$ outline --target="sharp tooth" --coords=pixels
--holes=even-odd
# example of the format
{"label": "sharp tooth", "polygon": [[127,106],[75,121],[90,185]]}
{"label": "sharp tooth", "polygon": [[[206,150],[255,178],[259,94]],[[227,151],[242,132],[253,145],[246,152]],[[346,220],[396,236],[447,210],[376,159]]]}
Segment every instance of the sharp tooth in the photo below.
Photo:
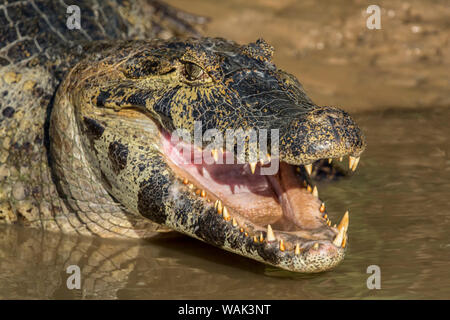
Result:
{"label": "sharp tooth", "polygon": [[264,239],[263,235],[261,232],[259,240],[261,243],[265,240]]}
{"label": "sharp tooth", "polygon": [[356,158],[352,156],[349,156],[349,169],[352,169],[355,161],[356,161]]}
{"label": "sharp tooth", "polygon": [[200,188],[199,190],[198,188],[195,192],[196,195],[199,195],[201,192]]}
{"label": "sharp tooth", "polygon": [[347,235],[346,233],[342,242],[342,248],[345,248],[347,241]]}
{"label": "sharp tooth", "polygon": [[258,240],[256,236],[253,236],[253,240],[256,244],[258,241]]}
{"label": "sharp tooth", "polygon": [[353,164],[351,169],[353,170],[351,171],[355,171],[358,165],[360,158],[361,157],[356,157]]}
{"label": "sharp tooth", "polygon": [[338,234],[335,238],[333,242],[334,245],[338,247],[340,247],[343,241],[345,232],[343,227],[342,229],[340,229]]}
{"label": "sharp tooth", "polygon": [[233,218],[232,221],[232,225],[235,227],[238,225],[237,222],[235,218]]}
{"label": "sharp tooth", "polygon": [[307,189],[307,191],[311,193],[312,191],[311,185],[310,187],[308,184]]}
{"label": "sharp tooth", "polygon": [[304,165],[305,168],[308,173],[308,175],[311,175],[312,171],[312,164],[307,164],[309,165]]}
{"label": "sharp tooth", "polygon": [[323,217],[325,219],[328,221],[328,217],[326,213]]}
{"label": "sharp tooth", "polygon": [[220,214],[222,214],[223,208],[222,203],[219,199],[217,207],[217,212]]}
{"label": "sharp tooth", "polygon": [[340,248],[344,240],[348,228],[349,218],[348,210],[344,215],[342,219],[337,228],[338,228],[339,231],[333,242],[334,245]]}
{"label": "sharp tooth", "polygon": [[298,244],[296,244],[295,249],[295,253],[296,255],[300,254],[300,245]]}
{"label": "sharp tooth", "polygon": [[201,192],[201,197],[206,197],[206,193],[203,189]]}
{"label": "sharp tooth", "polygon": [[185,185],[189,183],[188,179],[186,178],[183,179],[183,184],[185,184]]}
{"label": "sharp tooth", "polygon": [[268,162],[271,162],[271,156],[268,152],[267,157]]}
{"label": "sharp tooth", "polygon": [[341,163],[343,161],[343,157],[340,157],[339,160]]}
{"label": "sharp tooth", "polygon": [[327,224],[329,225],[327,226],[331,226],[331,220],[328,220]]}
{"label": "sharp tooth", "polygon": [[322,214],[323,213],[325,212],[325,205],[326,204],[322,203],[319,210]]}
{"label": "sharp tooth", "polygon": [[319,243],[316,242],[313,246],[313,249],[317,250],[318,248],[319,250]]}
{"label": "sharp tooth", "polygon": [[218,150],[216,149],[212,149],[211,151],[211,155],[212,155],[216,163],[217,162],[218,162],[219,157]]}
{"label": "sharp tooth", "polygon": [[280,251],[285,251],[285,248],[283,240],[281,238],[279,245]]}
{"label": "sharp tooth", "polygon": [[267,241],[270,242],[275,241],[276,239],[271,226],[270,223],[267,227]]}
{"label": "sharp tooth", "polygon": [[328,160],[328,164],[331,164],[332,162],[332,158],[329,158]]}
{"label": "sharp tooth", "polygon": [[260,161],[259,161],[261,166],[265,165],[264,164],[264,159],[260,159]]}
{"label": "sharp tooth", "polygon": [[244,230],[241,226],[240,231],[242,234],[244,231]]}
{"label": "sharp tooth", "polygon": [[226,221],[230,220],[231,217],[230,216],[228,212],[228,210],[226,206],[224,206],[223,209],[223,217]]}
{"label": "sharp tooth", "polygon": [[318,198],[318,190],[316,186],[314,186],[314,188],[312,192],[313,196],[317,198]]}
{"label": "sharp tooth", "polygon": [[252,174],[256,173],[255,172],[257,163],[256,162],[254,163],[249,163]]}
{"label": "sharp tooth", "polygon": [[214,207],[217,211],[217,208],[219,200],[216,200],[214,206]]}
{"label": "sharp tooth", "polygon": [[337,228],[340,229],[338,230],[344,229],[345,232],[347,232],[349,221],[349,211],[347,210],[344,215],[339,224]]}

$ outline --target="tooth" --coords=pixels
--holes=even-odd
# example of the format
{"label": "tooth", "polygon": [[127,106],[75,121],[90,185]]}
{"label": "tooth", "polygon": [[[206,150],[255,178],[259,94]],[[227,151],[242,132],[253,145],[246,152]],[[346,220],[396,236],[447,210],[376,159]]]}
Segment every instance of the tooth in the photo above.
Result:
{"label": "tooth", "polygon": [[261,243],[265,240],[264,239],[263,235],[261,232],[259,240]]}
{"label": "tooth", "polygon": [[194,185],[192,184],[190,184],[188,185],[189,189],[193,189],[194,187]]}
{"label": "tooth", "polygon": [[217,207],[217,212],[220,214],[222,214],[223,206],[222,208],[222,203],[219,199]]}
{"label": "tooth", "polygon": [[326,213],[323,217],[325,219],[328,221],[328,217]]}
{"label": "tooth", "polygon": [[200,188],[199,190],[198,188],[195,192],[196,195],[199,195],[201,192]]}
{"label": "tooth", "polygon": [[343,157],[340,157],[339,160],[341,163],[343,161]]}
{"label": "tooth", "polygon": [[256,244],[258,241],[258,240],[256,236],[253,236],[253,240]]}
{"label": "tooth", "polygon": [[267,157],[268,162],[271,162],[271,156],[268,152]]}
{"label": "tooth", "polygon": [[312,171],[312,164],[307,164],[309,165],[304,165],[305,168],[308,173],[308,175],[311,175]]}
{"label": "tooth", "polygon": [[252,174],[256,173],[255,172],[256,167],[257,163],[256,162],[254,163],[249,163]]}
{"label": "tooth", "polygon": [[353,164],[351,169],[353,170],[351,171],[355,171],[358,165],[360,158],[361,157],[356,157]]}
{"label": "tooth", "polygon": [[300,245],[298,244],[296,244],[295,249],[295,253],[296,255],[300,254]]}
{"label": "tooth", "polygon": [[348,228],[349,219],[349,215],[347,210],[343,217],[337,228],[338,228],[339,231],[333,242],[334,245],[338,247],[341,247],[342,244]]}
{"label": "tooth", "polygon": [[183,179],[183,184],[185,184],[185,185],[189,183],[188,179],[186,178]]}
{"label": "tooth", "polygon": [[261,166],[265,165],[264,164],[264,159],[260,159],[260,161],[259,161]]}
{"label": "tooth", "polygon": [[314,188],[312,192],[313,196],[317,198],[318,198],[318,190],[316,186],[314,186]]}
{"label": "tooth", "polygon": [[344,229],[345,232],[347,232],[349,221],[349,211],[347,210],[344,215],[339,224],[337,228],[340,229],[338,230]]}
{"label": "tooth", "polygon": [[217,162],[218,162],[219,157],[218,150],[216,149],[212,149],[211,151],[211,155],[212,155],[216,163]]}
{"label": "tooth", "polygon": [[201,192],[201,197],[204,197],[202,198],[206,197],[206,193],[203,189]]}
{"label": "tooth", "polygon": [[244,231],[244,230],[241,226],[240,231],[242,234]]}
{"label": "tooth", "polygon": [[243,234],[247,237],[248,237],[248,233],[246,232]]}
{"label": "tooth", "polygon": [[231,217],[230,216],[228,212],[228,210],[226,206],[224,206],[223,209],[223,217],[226,221],[230,220]]}
{"label": "tooth", "polygon": [[328,164],[331,164],[332,162],[332,158],[329,158],[328,160]]}
{"label": "tooth", "polygon": [[327,226],[331,226],[331,220],[328,220],[327,224],[329,225]]}
{"label": "tooth", "polygon": [[349,156],[349,169],[352,169],[355,159],[353,156]]}
{"label": "tooth", "polygon": [[214,207],[217,211],[218,201],[220,200],[216,200],[214,204]]}
{"label": "tooth", "polygon": [[270,223],[267,227],[267,241],[270,242],[275,241],[276,239],[271,226]]}
{"label": "tooth", "polygon": [[316,242],[313,246],[313,249],[317,250],[318,248],[319,250],[319,243]]}
{"label": "tooth", "polygon": [[324,213],[325,211],[325,205],[326,204],[322,203],[319,210],[320,210],[321,213]]}
{"label": "tooth", "polygon": [[279,245],[280,252],[281,251],[285,251],[285,248],[283,240],[281,238]]}
{"label": "tooth", "polygon": [[233,218],[232,221],[232,225],[235,227],[238,225],[237,222],[235,218]]}
{"label": "tooth", "polygon": [[345,232],[343,227],[342,229],[340,229],[338,234],[335,238],[333,242],[334,245],[338,247],[340,247],[343,241],[344,237],[344,234]]}
{"label": "tooth", "polygon": [[347,235],[346,233],[342,242],[342,246],[341,244],[342,248],[345,248],[347,240]]}
{"label": "tooth", "polygon": [[311,193],[312,191],[312,189],[310,185],[307,186],[307,191]]}

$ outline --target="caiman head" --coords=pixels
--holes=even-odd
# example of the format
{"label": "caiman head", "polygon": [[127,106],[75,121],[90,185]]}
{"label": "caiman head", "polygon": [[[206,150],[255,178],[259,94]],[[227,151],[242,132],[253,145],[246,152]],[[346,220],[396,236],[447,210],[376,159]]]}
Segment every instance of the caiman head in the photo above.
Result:
{"label": "caiman head", "polygon": [[160,224],[236,253],[288,270],[300,272],[320,272],[334,267],[343,259],[347,244],[348,212],[338,225],[331,226],[325,207],[309,177],[313,163],[321,160],[350,156],[350,168],[354,170],[365,147],[364,138],[359,128],[346,112],[334,107],[319,107],[311,101],[295,77],[277,68],[271,60],[273,50],[263,39],[244,46],[222,39],[203,38],[184,40],[123,42],[112,46],[102,45],[92,49],[92,54],[73,68],[59,90],[59,108],[74,109],[74,120],[79,128],[81,144],[94,176],[104,185],[106,190],[131,214],[140,215]]}

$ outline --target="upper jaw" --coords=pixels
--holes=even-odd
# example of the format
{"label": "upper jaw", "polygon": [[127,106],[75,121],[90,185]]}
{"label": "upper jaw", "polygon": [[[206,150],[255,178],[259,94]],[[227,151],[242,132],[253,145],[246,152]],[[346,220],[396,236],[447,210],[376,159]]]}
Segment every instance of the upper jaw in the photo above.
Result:
{"label": "upper jaw", "polygon": [[356,123],[349,114],[339,108],[331,107],[316,107],[306,114],[289,120],[280,130],[280,145],[279,152],[281,161],[296,165],[309,165],[318,160],[323,159],[341,158],[348,155],[354,158],[358,158],[364,150],[366,146],[365,137]]}

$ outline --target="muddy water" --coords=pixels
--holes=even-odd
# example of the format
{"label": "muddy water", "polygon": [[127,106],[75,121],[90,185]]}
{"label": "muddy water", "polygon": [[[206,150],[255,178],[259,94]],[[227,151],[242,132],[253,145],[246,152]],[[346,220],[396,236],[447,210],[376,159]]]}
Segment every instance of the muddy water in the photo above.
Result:
{"label": "muddy water", "polygon": [[[263,37],[276,47],[275,62],[298,77],[313,100],[320,104],[337,105],[352,112],[366,134],[369,145],[353,178],[330,183],[319,182],[320,197],[326,202],[332,221],[337,223],[346,209],[350,209],[349,247],[345,261],[333,271],[312,275],[299,275],[272,268],[232,254],[183,236],[168,235],[147,241],[117,241],[69,236],[13,227],[0,227],[0,298],[136,298],[140,299],[179,298],[207,299],[214,298],[332,299],[337,298],[450,298],[450,208],[448,201],[450,186],[450,110],[444,107],[450,105],[448,68],[450,59],[448,48],[448,9],[439,1],[434,2],[436,9],[420,1],[411,1],[409,5],[400,1],[380,2],[383,8],[383,30],[376,34],[368,32],[361,14],[366,2],[352,1],[352,5],[344,6],[338,1],[282,1],[261,0],[239,5],[237,0],[220,1],[190,0],[189,10],[213,18],[205,33],[214,36],[222,36],[243,43]],[[81,270],[81,290],[68,290],[66,267],[77,264]],[[381,269],[381,290],[367,289],[367,267],[375,264]],[[170,0],[172,4],[182,7],[184,0]]]}
{"label": "muddy water", "polygon": [[[449,109],[429,109],[425,111],[391,111],[363,113],[355,115],[367,136],[369,145],[354,176],[333,183],[323,182],[319,183],[319,193],[326,203],[333,221],[337,221],[346,209],[351,209],[348,253],[343,263],[332,271],[313,275],[301,275],[278,270],[223,251],[184,236],[166,236],[147,241],[114,241],[92,238],[71,237],[17,228],[0,229],[0,298],[191,298],[195,299],[228,298],[320,299],[328,298],[450,298],[450,235],[450,211],[448,200],[450,185],[450,142]],[[81,290],[67,290],[65,269],[72,264],[79,265],[82,275]],[[381,271],[381,290],[369,290],[366,283],[369,276],[366,272],[369,265],[378,265]]]}

